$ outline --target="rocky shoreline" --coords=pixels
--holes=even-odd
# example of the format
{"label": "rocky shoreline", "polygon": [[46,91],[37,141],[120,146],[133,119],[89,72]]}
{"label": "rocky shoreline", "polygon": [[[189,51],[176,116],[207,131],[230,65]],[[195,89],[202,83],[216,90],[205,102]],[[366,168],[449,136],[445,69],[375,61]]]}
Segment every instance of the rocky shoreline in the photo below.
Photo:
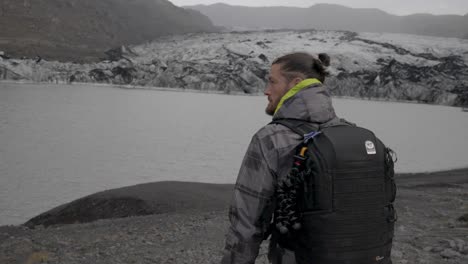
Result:
{"label": "rocky shoreline", "polygon": [[[56,224],[45,227],[44,222],[29,229],[26,225],[20,226],[0,226],[0,263],[133,263],[219,263],[222,252],[224,234],[228,226],[227,209],[229,199],[233,185],[223,185],[165,182],[140,185],[102,192],[88,197],[87,204],[92,205],[93,199],[97,198],[117,201],[122,197],[129,197],[147,204],[157,201],[160,209],[156,214],[110,219],[103,219],[88,223]],[[396,227],[393,255],[393,262],[402,264],[413,263],[445,263],[460,264],[468,262],[468,168],[454,171],[431,173],[407,174],[397,176],[398,191],[396,207],[399,218]],[[263,244],[257,263],[267,263],[266,254],[266,243]],[[73,202],[48,212],[51,216],[66,207],[80,209]],[[130,211],[141,206],[136,203],[129,207],[116,212]],[[119,203],[107,203],[107,208],[119,208]],[[112,218],[112,212],[104,210],[108,215]]]}

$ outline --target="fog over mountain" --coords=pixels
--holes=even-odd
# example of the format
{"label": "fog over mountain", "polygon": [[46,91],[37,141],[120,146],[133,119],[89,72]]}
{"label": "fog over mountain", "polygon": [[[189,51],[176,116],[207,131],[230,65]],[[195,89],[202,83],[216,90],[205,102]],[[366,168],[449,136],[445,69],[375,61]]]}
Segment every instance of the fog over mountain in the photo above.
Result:
{"label": "fog over mountain", "polygon": [[124,44],[137,44],[152,40],[158,36],[181,33],[215,31],[216,29],[208,18],[196,11],[180,8],[165,0],[97,0],[2,0],[0,4],[0,50],[12,56],[34,56],[39,55],[45,58],[67,60],[71,59],[82,60],[92,59],[104,55],[102,51]]}
{"label": "fog over mountain", "polygon": [[204,5],[186,6],[186,8],[199,11],[209,17],[215,25],[223,26],[229,29],[276,29],[280,28],[297,29],[306,29],[347,30],[361,32],[377,32],[400,33],[446,37],[468,38],[468,14],[463,16],[457,15],[443,15],[417,14],[405,16],[398,16],[390,14],[378,9],[368,8],[351,8],[334,4],[317,4],[308,8],[292,7],[258,7],[236,6],[220,3],[211,5]]}
{"label": "fog over mountain", "polygon": [[306,0],[231,0],[169,0],[177,6],[208,5],[218,3],[223,3],[232,5],[257,7],[276,6],[281,6],[300,7],[307,8],[315,4],[320,3],[334,4],[341,5],[353,8],[376,8],[395,15],[407,15],[425,13],[437,15],[444,15],[448,14],[465,15],[468,11],[468,1],[464,0],[413,0],[409,1],[405,0],[378,1],[372,0],[318,0],[316,1]]}

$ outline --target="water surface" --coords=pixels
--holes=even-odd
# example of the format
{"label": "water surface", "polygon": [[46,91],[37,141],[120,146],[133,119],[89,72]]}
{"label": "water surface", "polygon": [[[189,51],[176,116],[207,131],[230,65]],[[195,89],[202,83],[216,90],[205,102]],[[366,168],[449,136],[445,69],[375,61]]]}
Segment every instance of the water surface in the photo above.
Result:
{"label": "water surface", "polygon": [[[0,83],[0,224],[18,224],[48,209],[92,193],[107,189],[147,182],[170,180],[221,183],[233,183],[245,151],[252,135],[271,119],[264,114],[266,99],[260,96],[240,96],[162,91],[116,89],[104,86],[82,85],[42,85]],[[398,153],[397,172],[435,171],[468,166],[468,113],[461,112],[459,108],[413,104],[376,102],[347,99],[333,99],[339,115],[375,131],[379,137]]]}

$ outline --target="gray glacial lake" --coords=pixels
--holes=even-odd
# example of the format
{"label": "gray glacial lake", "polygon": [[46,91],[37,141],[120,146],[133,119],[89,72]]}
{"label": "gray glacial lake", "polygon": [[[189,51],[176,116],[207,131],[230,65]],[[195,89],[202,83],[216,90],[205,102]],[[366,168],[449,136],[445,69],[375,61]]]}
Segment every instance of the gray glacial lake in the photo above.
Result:
{"label": "gray glacial lake", "polygon": [[[264,114],[266,99],[261,96],[240,96],[167,91],[133,90],[118,89],[105,86],[81,85],[44,85],[0,83],[0,225],[19,224],[44,211],[83,196],[107,189],[143,183],[168,180],[219,183],[234,183],[239,166],[251,136],[271,119]],[[397,167],[397,172],[415,172],[444,170],[468,166],[468,114],[458,108],[417,104],[379,102],[334,98],[336,112],[342,117],[373,130],[385,142],[397,152],[399,160]]]}

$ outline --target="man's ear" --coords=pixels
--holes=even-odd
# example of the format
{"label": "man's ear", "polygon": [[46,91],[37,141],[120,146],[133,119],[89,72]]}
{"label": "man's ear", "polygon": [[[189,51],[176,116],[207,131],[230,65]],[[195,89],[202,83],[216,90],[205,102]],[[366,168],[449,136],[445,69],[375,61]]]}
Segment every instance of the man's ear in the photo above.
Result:
{"label": "man's ear", "polygon": [[293,79],[293,82],[294,86],[295,86],[304,80],[304,79],[300,77],[297,77]]}

